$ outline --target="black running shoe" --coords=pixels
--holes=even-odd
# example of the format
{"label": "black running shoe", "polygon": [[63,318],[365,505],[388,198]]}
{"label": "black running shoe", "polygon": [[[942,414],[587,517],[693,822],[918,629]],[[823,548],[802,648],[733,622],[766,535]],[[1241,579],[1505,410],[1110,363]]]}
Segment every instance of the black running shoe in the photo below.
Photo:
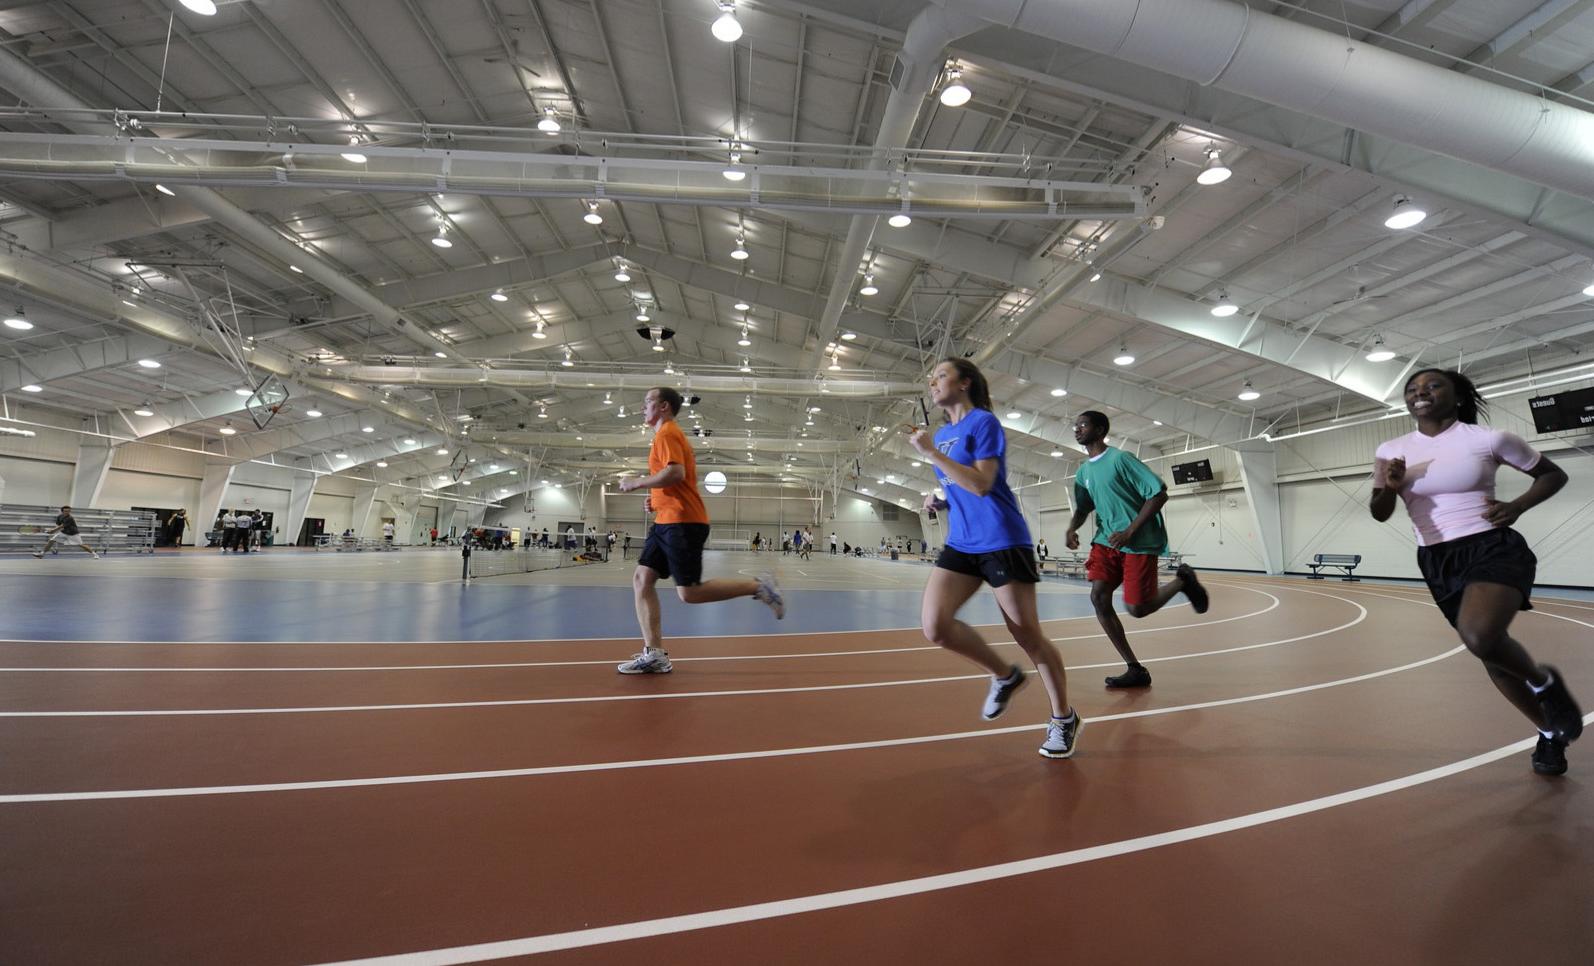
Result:
{"label": "black running shoe", "polygon": [[1582,712],[1570,693],[1559,670],[1547,664],[1540,667],[1552,676],[1552,681],[1548,688],[1536,696],[1548,727],[1555,733],[1555,738],[1566,745],[1577,739],[1583,731]]}
{"label": "black running shoe", "polygon": [[1544,737],[1541,733],[1532,756],[1532,767],[1536,774],[1556,776],[1564,774],[1568,768],[1565,753],[1565,743],[1557,740]]}
{"label": "black running shoe", "polygon": [[1193,568],[1186,564],[1180,564],[1176,570],[1176,576],[1182,581],[1184,594],[1190,602],[1195,613],[1200,614],[1205,613],[1209,606],[1209,595],[1205,588],[1201,585]]}
{"label": "black running shoe", "polygon": [[1152,682],[1151,674],[1143,665],[1136,664],[1131,666],[1121,675],[1105,677],[1105,683],[1108,688],[1117,689],[1138,688],[1149,687]]}

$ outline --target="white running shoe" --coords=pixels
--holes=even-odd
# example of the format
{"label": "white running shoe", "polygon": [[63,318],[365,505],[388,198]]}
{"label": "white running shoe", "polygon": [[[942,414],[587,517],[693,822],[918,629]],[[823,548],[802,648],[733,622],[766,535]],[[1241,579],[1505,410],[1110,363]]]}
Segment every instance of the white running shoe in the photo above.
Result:
{"label": "white running shoe", "polygon": [[624,674],[662,674],[671,672],[673,668],[666,651],[660,650],[645,650],[641,654],[634,655],[632,659],[617,666],[617,672]]}
{"label": "white running shoe", "polygon": [[36,558],[42,559],[44,555],[43,551],[35,551],[31,554]]}
{"label": "white running shoe", "polygon": [[982,711],[982,717],[986,720],[994,720],[1004,713],[1011,698],[1027,681],[1027,675],[1015,664],[1011,669],[1008,676],[1004,678],[992,678],[989,692]]}
{"label": "white running shoe", "polygon": [[1054,718],[1050,719],[1046,738],[1039,750],[1039,754],[1047,758],[1062,759],[1072,757],[1076,748],[1077,736],[1082,727],[1083,721],[1077,712],[1073,712],[1071,720],[1065,721]]}
{"label": "white running shoe", "polygon": [[783,619],[785,614],[785,603],[774,574],[763,574],[757,580],[758,587],[754,595],[755,599],[768,605],[778,619]]}

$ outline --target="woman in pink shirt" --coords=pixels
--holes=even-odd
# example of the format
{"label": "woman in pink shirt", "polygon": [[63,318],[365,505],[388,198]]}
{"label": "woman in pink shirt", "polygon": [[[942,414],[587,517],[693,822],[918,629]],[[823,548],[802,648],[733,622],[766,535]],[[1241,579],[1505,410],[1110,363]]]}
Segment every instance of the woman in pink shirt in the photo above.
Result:
{"label": "woman in pink shirt", "polygon": [[[1531,609],[1530,596],[1536,572],[1536,556],[1511,525],[1526,510],[1546,500],[1566,484],[1566,473],[1516,435],[1476,425],[1486,403],[1470,380],[1458,372],[1429,369],[1412,374],[1405,387],[1405,404],[1416,423],[1416,431],[1381,444],[1377,449],[1370,512],[1380,523],[1392,517],[1397,494],[1405,502],[1418,543],[1418,564],[1433,597],[1468,649],[1483,661],[1497,689],[1539,728],[1540,737],[1531,762],[1536,773],[1558,775],[1566,772],[1565,747],[1583,731],[1581,712],[1556,668],[1537,664],[1507,630],[1517,611]],[[1530,488],[1514,501],[1495,500],[1495,471],[1502,462],[1534,478]]]}

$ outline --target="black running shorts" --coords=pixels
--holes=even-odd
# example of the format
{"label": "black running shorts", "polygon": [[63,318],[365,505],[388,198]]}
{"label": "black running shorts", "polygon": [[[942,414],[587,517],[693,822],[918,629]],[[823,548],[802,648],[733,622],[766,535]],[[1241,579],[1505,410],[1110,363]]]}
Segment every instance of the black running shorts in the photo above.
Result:
{"label": "black running shorts", "polygon": [[1501,528],[1418,548],[1418,564],[1433,598],[1453,627],[1457,622],[1465,586],[1472,583],[1497,583],[1516,588],[1522,595],[1521,610],[1532,610],[1530,598],[1536,574],[1536,557],[1520,534],[1509,528]]}
{"label": "black running shorts", "polygon": [[695,586],[702,583],[702,555],[710,530],[710,524],[692,523],[655,524],[649,531],[637,564],[653,570],[662,578],[671,576],[678,587]]}
{"label": "black running shorts", "polygon": [[1032,548],[1023,545],[991,552],[969,554],[949,546],[943,547],[936,562],[937,567],[958,573],[979,578],[995,589],[1013,581],[1035,584],[1040,580]]}

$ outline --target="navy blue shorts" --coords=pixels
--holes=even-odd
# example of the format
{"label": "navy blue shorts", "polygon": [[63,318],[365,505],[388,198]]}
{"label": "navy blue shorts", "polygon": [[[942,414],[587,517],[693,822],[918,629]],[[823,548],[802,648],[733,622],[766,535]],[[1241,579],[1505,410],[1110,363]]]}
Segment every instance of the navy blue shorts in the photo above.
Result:
{"label": "navy blue shorts", "polygon": [[656,524],[650,529],[637,563],[654,571],[662,578],[671,576],[678,587],[695,586],[702,583],[702,555],[710,530],[710,524],[692,523]]}
{"label": "navy blue shorts", "polygon": [[986,553],[967,553],[948,546],[942,548],[935,565],[942,569],[979,578],[994,588],[1003,586],[1011,581],[1034,584],[1040,581],[1033,551],[1027,544]]}
{"label": "navy blue shorts", "polygon": [[1434,600],[1452,626],[1456,626],[1466,585],[1479,582],[1503,584],[1517,589],[1522,597],[1521,610],[1532,610],[1530,598],[1536,575],[1536,557],[1522,536],[1511,528],[1501,528],[1418,548],[1418,564]]}

